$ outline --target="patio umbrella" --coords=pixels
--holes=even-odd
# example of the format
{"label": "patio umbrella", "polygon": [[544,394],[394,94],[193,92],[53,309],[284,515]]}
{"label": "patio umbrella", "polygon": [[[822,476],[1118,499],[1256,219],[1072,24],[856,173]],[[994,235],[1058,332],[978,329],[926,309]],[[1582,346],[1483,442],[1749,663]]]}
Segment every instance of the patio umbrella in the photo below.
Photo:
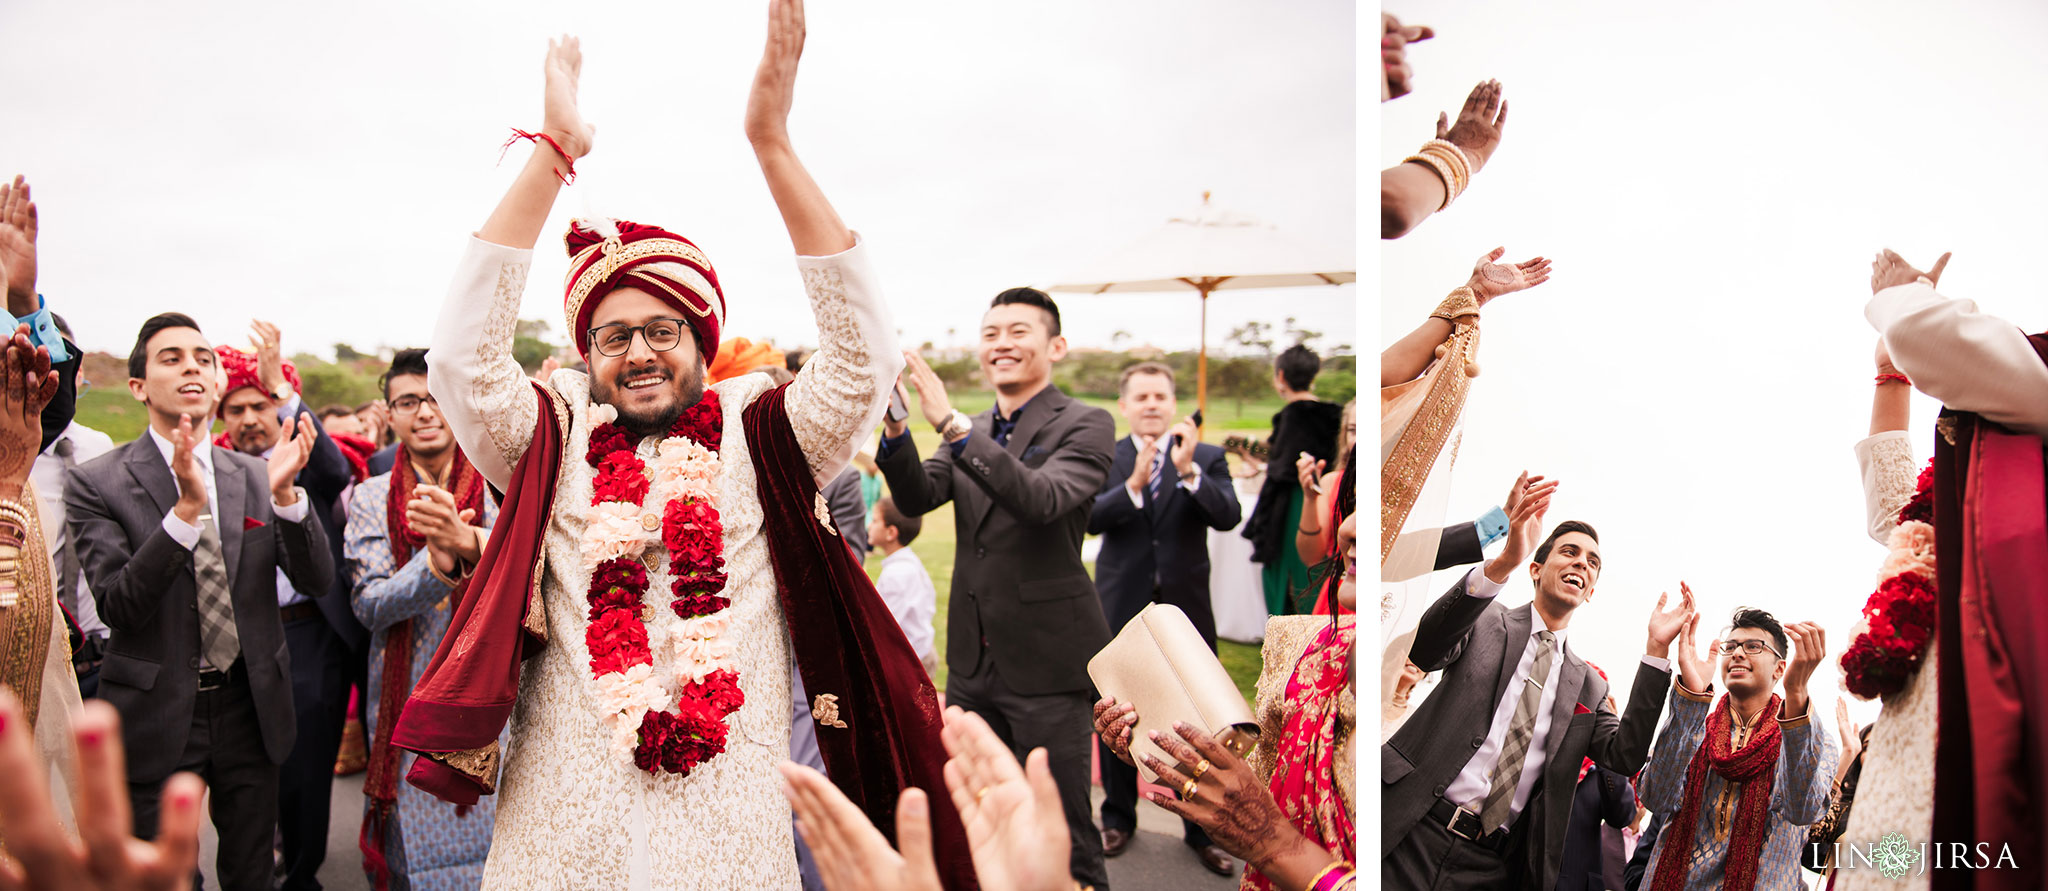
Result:
{"label": "patio umbrella", "polygon": [[1194,289],[1201,301],[1201,346],[1198,358],[1198,408],[1206,410],[1206,305],[1211,292],[1227,289],[1268,289],[1299,286],[1344,284],[1356,281],[1355,261],[1348,251],[1335,251],[1297,242],[1277,228],[1256,218],[1210,204],[1210,193],[1204,191],[1202,206],[1194,213],[1169,219],[1163,226],[1052,287],[1050,291],[1083,293],[1152,292]]}

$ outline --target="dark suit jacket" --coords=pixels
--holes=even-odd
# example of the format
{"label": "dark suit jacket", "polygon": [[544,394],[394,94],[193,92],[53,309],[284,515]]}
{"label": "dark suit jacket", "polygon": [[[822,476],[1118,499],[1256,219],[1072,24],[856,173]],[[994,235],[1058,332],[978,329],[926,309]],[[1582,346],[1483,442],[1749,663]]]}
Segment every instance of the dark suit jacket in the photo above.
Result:
{"label": "dark suit jacket", "polygon": [[1638,838],[1634,854],[1630,858],[1624,870],[1622,887],[1628,891],[1637,891],[1647,871],[1651,856],[1664,826],[1664,815],[1653,812]]}
{"label": "dark suit jacket", "polygon": [[[1464,576],[1422,616],[1409,659],[1426,672],[1444,670],[1443,680],[1382,749],[1383,812],[1382,851],[1394,849],[1452,784],[1482,743],[1533,628],[1533,605],[1507,608],[1496,599],[1468,597]],[[1621,717],[1606,708],[1608,684],[1572,651],[1568,641],[1560,653],[1563,659],[1545,747],[1547,759],[1541,779],[1514,826],[1525,861],[1521,869],[1529,887],[1552,891],[1561,868],[1561,853],[1579,768],[1584,757],[1624,775],[1634,775],[1645,763],[1672,674],[1640,665],[1629,700]]]}
{"label": "dark suit jacket", "polygon": [[1112,460],[1114,424],[1108,412],[1078,402],[1050,386],[1024,407],[1005,448],[991,438],[993,409],[976,415],[958,459],[947,445],[921,464],[912,441],[877,459],[897,507],[908,515],[922,515],[950,501],[955,504],[956,560],[951,582],[946,661],[952,673],[972,677],[991,663],[1015,692],[1026,696],[1091,690],[1085,662],[1109,642],[1109,631],[1080,551],[1092,506]]}
{"label": "dark suit jacket", "polygon": [[1475,521],[1466,522],[1442,528],[1434,569],[1438,571],[1458,566],[1481,562],[1485,557]]}
{"label": "dark suit jacket", "polygon": [[864,561],[871,549],[867,533],[867,509],[861,486],[862,476],[858,468],[848,466],[843,472],[821,488],[834,523],[841,536],[854,551],[857,560]]}
{"label": "dark suit jacket", "polygon": [[[65,494],[68,527],[102,619],[112,629],[100,678],[100,695],[120,711],[130,782],[154,784],[170,774],[185,746],[196,699],[200,646],[192,554],[163,531],[162,522],[178,499],[176,481],[148,433],[140,438],[69,471]],[[297,590],[323,596],[331,590],[335,572],[318,512],[310,511],[305,523],[282,522],[273,514],[265,461],[213,446],[221,544],[228,571],[242,659],[261,722],[264,747],[272,762],[283,763],[295,740],[296,723],[291,694],[290,660],[277,605],[276,569],[283,568]]]}
{"label": "dark suit jacket", "polygon": [[1104,536],[1094,575],[1105,615],[1113,634],[1153,600],[1155,585],[1161,602],[1180,607],[1213,642],[1214,624],[1209,592],[1210,566],[1207,547],[1207,529],[1230,530],[1236,526],[1241,513],[1222,448],[1204,443],[1196,445],[1193,462],[1203,475],[1195,493],[1189,493],[1181,486],[1169,459],[1160,493],[1142,509],[1133,504],[1125,485],[1135,468],[1139,448],[1129,436],[1117,443],[1115,457],[1101,492],[1095,497],[1087,532]]}
{"label": "dark suit jacket", "polygon": [[[345,513],[339,506],[340,496],[353,479],[350,464],[336,443],[326,435],[317,418],[302,402],[299,415],[314,424],[317,433],[312,453],[295,481],[306,492],[325,530],[339,530],[345,527]],[[368,644],[368,632],[354,615],[346,578],[337,578],[335,589],[340,596],[322,597],[302,589],[302,593],[312,598],[330,627],[356,655],[364,653]],[[337,531],[327,536],[332,565],[343,566],[343,536]]]}
{"label": "dark suit jacket", "polygon": [[383,447],[374,452],[366,461],[368,476],[376,476],[390,472],[395,464],[398,445],[394,443]]}
{"label": "dark suit jacket", "polygon": [[1557,882],[1558,891],[1606,891],[1622,887],[1623,860],[1620,834],[1603,832],[1603,826],[1626,827],[1635,816],[1636,799],[1628,777],[1596,765],[1576,787],[1566,836],[1562,847],[1560,871]]}

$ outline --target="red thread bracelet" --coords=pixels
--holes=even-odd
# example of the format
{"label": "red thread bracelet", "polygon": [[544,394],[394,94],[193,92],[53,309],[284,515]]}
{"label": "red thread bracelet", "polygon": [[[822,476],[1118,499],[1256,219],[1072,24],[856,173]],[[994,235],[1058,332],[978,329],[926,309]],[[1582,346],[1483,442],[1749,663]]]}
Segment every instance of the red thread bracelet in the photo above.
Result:
{"label": "red thread bracelet", "polygon": [[576,175],[572,159],[553,138],[544,133],[530,133],[515,127],[511,130],[514,135],[510,137],[501,149],[501,162],[506,151],[520,139],[545,141],[564,159],[568,166],[568,171],[565,176],[560,170],[555,171],[558,178],[564,185],[572,185]]}
{"label": "red thread bracelet", "polygon": [[1911,382],[1907,376],[1899,373],[1884,373],[1876,376],[1875,381],[1878,384],[1894,381],[1911,386]]}

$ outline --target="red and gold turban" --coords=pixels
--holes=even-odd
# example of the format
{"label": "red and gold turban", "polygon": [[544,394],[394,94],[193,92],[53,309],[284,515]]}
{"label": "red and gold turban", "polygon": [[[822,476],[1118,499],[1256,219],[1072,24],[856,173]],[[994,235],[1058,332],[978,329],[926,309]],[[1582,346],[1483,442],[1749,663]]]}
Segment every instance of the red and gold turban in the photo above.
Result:
{"label": "red and gold turban", "polygon": [[[244,387],[255,388],[270,395],[260,380],[258,359],[255,354],[239,350],[231,346],[220,346],[216,351],[220,366],[226,377],[226,383],[222,390],[221,404],[217,406],[217,414],[224,416],[226,396]],[[301,381],[292,362],[284,358],[282,365],[284,376],[293,391],[298,392],[302,390]]]}
{"label": "red and gold turban", "polygon": [[587,333],[594,311],[605,295],[620,287],[635,287],[673,306],[696,334],[707,364],[716,359],[725,306],[714,268],[696,244],[661,228],[624,221],[575,221],[564,239],[572,262],[565,286],[565,317],[580,356],[589,361]]}

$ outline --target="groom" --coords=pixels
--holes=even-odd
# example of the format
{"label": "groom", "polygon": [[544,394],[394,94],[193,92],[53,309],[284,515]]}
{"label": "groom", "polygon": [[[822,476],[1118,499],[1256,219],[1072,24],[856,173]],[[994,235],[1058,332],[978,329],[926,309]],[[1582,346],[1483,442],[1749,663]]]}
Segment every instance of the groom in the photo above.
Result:
{"label": "groom", "polygon": [[[421,754],[408,780],[454,802],[501,792],[486,887],[576,886],[599,888],[789,888],[799,883],[788,810],[774,768],[789,757],[791,684],[803,683],[828,774],[880,826],[892,826],[899,792],[912,784],[928,791],[949,888],[972,883],[963,831],[942,790],[938,703],[920,663],[831,523],[818,487],[844,469],[859,439],[875,428],[902,361],[870,260],[791,149],[786,123],[804,31],[801,0],[773,0],[768,40],[747,107],[745,128],[794,246],[823,344],[792,382],[778,387],[759,374],[703,384],[729,305],[707,255],[688,239],[654,226],[605,219],[571,224],[564,315],[589,372],[556,371],[545,385],[528,380],[513,357],[513,335],[533,251],[559,188],[592,145],[575,100],[581,49],[572,37],[550,47],[543,128],[519,177],[467,247],[432,342],[429,387],[465,455],[506,500],[458,610],[394,730],[393,743]],[[512,744],[502,753],[495,740],[509,718]]]}

